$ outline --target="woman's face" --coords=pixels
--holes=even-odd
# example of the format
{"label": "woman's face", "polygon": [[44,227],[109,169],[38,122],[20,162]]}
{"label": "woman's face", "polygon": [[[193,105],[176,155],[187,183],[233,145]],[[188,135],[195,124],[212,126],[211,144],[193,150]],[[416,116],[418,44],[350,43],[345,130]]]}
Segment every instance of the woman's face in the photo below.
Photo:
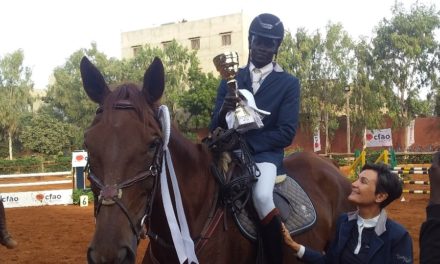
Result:
{"label": "woman's face", "polygon": [[358,179],[352,183],[352,193],[348,196],[348,200],[352,202],[357,205],[372,205],[376,204],[379,205],[383,200],[383,194],[375,194],[376,190],[376,186],[378,178],[378,175],[376,171],[367,169],[363,171],[359,174]]}

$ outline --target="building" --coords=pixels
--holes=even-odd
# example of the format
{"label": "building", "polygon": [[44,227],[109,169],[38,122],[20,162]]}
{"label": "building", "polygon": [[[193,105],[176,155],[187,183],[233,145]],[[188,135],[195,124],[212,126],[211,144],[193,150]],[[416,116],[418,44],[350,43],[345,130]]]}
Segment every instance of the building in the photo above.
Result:
{"label": "building", "polygon": [[144,45],[148,44],[153,47],[163,47],[173,40],[175,40],[181,45],[191,50],[196,50],[201,64],[202,71],[206,73],[211,72],[217,74],[213,61],[214,56],[227,51],[234,51],[238,53],[240,66],[246,64],[248,57],[248,32],[250,20],[242,13],[221,16],[192,21],[188,21],[184,20],[176,23],[168,23],[155,27],[126,32],[121,33],[122,58],[131,58],[136,55],[137,50]]}

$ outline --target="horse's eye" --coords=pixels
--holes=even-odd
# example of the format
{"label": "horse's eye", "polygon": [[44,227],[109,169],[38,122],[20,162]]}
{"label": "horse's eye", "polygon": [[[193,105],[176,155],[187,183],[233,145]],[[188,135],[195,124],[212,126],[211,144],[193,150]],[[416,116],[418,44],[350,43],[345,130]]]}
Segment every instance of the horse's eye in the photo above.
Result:
{"label": "horse's eye", "polygon": [[160,139],[155,139],[149,146],[149,151],[151,152],[155,152],[160,145],[161,143]]}

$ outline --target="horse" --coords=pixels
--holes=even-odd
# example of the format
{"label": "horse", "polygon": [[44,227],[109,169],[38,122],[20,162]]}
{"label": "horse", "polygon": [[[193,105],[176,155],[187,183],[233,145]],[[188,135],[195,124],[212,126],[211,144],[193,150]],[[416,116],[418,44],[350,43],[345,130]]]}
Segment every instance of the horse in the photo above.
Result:
{"label": "horse", "polygon": [[[174,169],[190,237],[194,242],[198,263],[255,263],[257,258],[257,248],[255,243],[244,237],[228,213],[224,213],[221,218],[216,216],[218,185],[210,166],[214,161],[214,154],[204,143],[196,143],[186,138],[174,124],[168,131],[158,117],[161,111],[160,100],[164,92],[164,68],[160,58],[154,58],[143,77],[143,85],[139,86],[131,82],[126,82],[110,89],[100,71],[84,56],[79,64],[84,89],[89,98],[99,105],[92,123],[84,132],[84,146],[88,152],[89,176],[92,190],[95,196],[95,230],[87,251],[87,263],[135,263],[137,246],[141,238],[148,234],[149,243],[142,263],[179,263],[179,258],[167,220],[164,197],[158,186],[173,182],[169,175],[164,182],[159,180],[161,173],[171,171],[161,165],[165,157],[164,148],[169,152]],[[310,196],[317,213],[317,221],[308,231],[295,236],[295,240],[317,250],[324,250],[334,233],[337,217],[351,208],[346,198],[351,190],[350,183],[330,161],[314,153],[299,152],[285,158],[284,165],[288,175],[295,178]],[[284,263],[297,263],[297,257],[285,247]],[[178,199],[173,196],[172,203],[175,207]]]}

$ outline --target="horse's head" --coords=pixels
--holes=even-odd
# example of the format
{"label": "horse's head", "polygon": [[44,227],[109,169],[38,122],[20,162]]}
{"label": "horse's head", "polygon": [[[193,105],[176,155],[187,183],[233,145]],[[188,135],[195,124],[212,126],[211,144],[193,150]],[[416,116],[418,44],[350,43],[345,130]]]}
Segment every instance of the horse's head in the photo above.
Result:
{"label": "horse's head", "polygon": [[164,70],[161,60],[156,57],[145,73],[143,87],[139,87],[132,83],[123,83],[111,91],[108,87],[101,73],[85,56],[81,62],[80,68],[84,89],[91,100],[100,105],[94,119],[84,136],[84,143],[89,155],[90,179],[95,198],[95,210],[96,224],[95,233],[89,247],[87,257],[89,263],[135,263],[136,257],[136,250],[145,217],[148,212],[158,176],[162,150],[162,134],[160,126],[156,119],[157,106],[164,89]]}

